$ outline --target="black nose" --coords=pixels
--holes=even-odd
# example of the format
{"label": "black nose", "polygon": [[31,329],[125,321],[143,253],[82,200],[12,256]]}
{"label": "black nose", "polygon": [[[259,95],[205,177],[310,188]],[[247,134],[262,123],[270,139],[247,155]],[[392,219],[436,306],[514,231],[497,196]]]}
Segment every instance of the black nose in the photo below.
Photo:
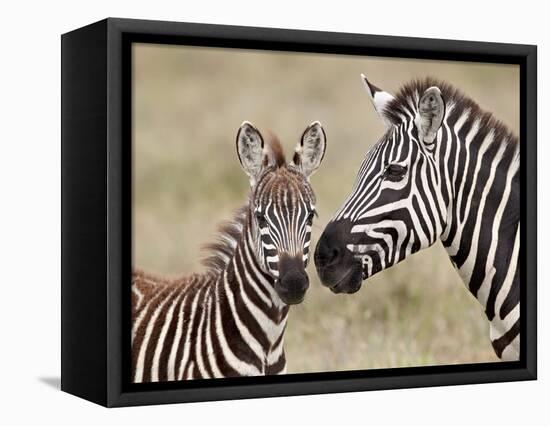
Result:
{"label": "black nose", "polygon": [[345,247],[352,242],[351,233],[352,224],[348,219],[329,223],[320,238],[316,248],[314,257],[316,269],[322,284],[328,287],[335,293],[354,293],[361,287],[362,279],[362,265],[360,260],[356,259],[352,252]]}
{"label": "black nose", "polygon": [[306,292],[309,286],[309,279],[306,273],[297,270],[293,270],[284,274],[281,279],[276,281],[275,289],[282,301],[287,304],[299,304],[304,300]]}
{"label": "black nose", "polygon": [[284,288],[288,289],[293,292],[298,293],[304,293],[308,289],[309,285],[309,280],[308,275],[304,272],[297,270],[292,270],[285,274],[281,279],[281,283]]}
{"label": "black nose", "polygon": [[283,301],[288,304],[296,304],[302,302],[309,285],[309,278],[304,268],[304,264],[301,256],[292,257],[292,258],[282,254],[279,265],[279,272],[280,276],[275,285],[275,289]]}
{"label": "black nose", "polygon": [[349,238],[351,227],[350,221],[346,220],[344,221],[332,222],[327,225],[320,238],[316,247],[314,258],[316,268],[319,270],[339,264],[347,254],[346,245]]}

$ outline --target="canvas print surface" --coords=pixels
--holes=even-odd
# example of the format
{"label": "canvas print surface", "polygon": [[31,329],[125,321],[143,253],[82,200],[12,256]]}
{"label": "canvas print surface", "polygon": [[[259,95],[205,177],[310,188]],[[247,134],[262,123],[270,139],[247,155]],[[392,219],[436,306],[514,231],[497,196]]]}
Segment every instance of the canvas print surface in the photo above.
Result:
{"label": "canvas print surface", "polygon": [[151,382],[245,376],[493,362],[519,359],[519,104],[519,66],[510,65],[194,47],[134,44],[132,48],[132,311],[132,381]]}

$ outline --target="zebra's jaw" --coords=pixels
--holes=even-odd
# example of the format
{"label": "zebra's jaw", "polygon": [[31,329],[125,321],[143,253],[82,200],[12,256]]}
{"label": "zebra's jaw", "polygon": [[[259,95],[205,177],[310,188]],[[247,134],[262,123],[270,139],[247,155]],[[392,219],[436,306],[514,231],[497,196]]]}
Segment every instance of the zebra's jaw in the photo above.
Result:
{"label": "zebra's jaw", "polygon": [[351,265],[349,269],[344,272],[341,278],[334,284],[329,286],[331,291],[336,294],[341,293],[348,294],[352,294],[357,292],[361,288],[363,279],[362,278],[363,274],[363,270],[357,267],[359,263],[354,264],[356,265]]}

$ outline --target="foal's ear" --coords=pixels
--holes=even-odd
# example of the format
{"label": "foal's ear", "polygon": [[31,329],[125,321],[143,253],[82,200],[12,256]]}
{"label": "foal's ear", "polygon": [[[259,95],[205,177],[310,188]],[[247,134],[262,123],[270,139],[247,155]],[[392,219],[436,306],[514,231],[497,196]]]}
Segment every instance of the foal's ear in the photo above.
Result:
{"label": "foal's ear", "polygon": [[309,178],[317,169],[323,160],[326,148],[326,135],[320,121],[315,121],[306,128],[302,136],[301,141],[297,144],[292,163],[301,169],[305,176]]}
{"label": "foal's ear", "polygon": [[430,144],[435,140],[438,131],[442,124],[445,112],[445,104],[439,88],[434,86],[427,89],[420,98],[418,105],[418,113],[415,119],[415,124],[421,141]]}
{"label": "foal's ear", "polygon": [[382,119],[386,127],[391,127],[392,124],[390,120],[386,117],[385,112],[388,105],[395,97],[389,93],[382,90],[368,81],[367,77],[363,74],[361,74],[361,79],[371,100],[376,111]]}
{"label": "foal's ear", "polygon": [[254,185],[262,170],[262,167],[264,155],[264,142],[260,133],[257,128],[247,121],[244,121],[238,131],[236,142],[237,152],[241,165],[243,169],[249,177],[251,186]]}

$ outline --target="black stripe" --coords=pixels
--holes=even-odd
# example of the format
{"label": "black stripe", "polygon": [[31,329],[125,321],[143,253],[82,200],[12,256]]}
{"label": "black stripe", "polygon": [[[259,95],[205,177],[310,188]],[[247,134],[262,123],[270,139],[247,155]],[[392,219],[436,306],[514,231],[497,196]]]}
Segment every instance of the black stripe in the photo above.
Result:
{"label": "black stripe", "polygon": [[180,294],[181,296],[174,308],[173,314],[170,325],[165,337],[164,343],[159,360],[159,373],[158,375],[159,381],[166,381],[168,378],[168,361],[171,350],[174,342],[180,310],[183,300],[185,296],[185,292],[181,291]]}
{"label": "black stripe", "polygon": [[520,328],[520,322],[519,318],[510,329],[506,333],[496,340],[492,341],[492,345],[498,357],[501,358],[503,352],[510,343],[518,336]]}
{"label": "black stripe", "polygon": [[[200,353],[203,361],[203,365],[209,377],[213,377],[214,375],[213,370],[210,364],[207,348],[207,340],[210,329],[206,326],[208,326],[208,319],[212,310],[212,304],[216,301],[212,301],[212,297],[209,297],[209,301],[211,301],[210,306],[206,305],[207,301],[203,302],[205,303],[204,309],[206,310],[205,312],[204,319],[202,325],[201,344]],[[209,295],[211,294],[209,291]]]}
{"label": "black stripe", "polygon": [[167,299],[163,300],[164,304],[161,309],[159,314],[156,319],[146,347],[143,369],[143,382],[147,382],[151,381],[151,368],[153,363],[153,359],[157,346],[159,337],[166,318],[166,316],[171,304],[180,293],[180,291],[176,291]]}
{"label": "black stripe", "polygon": [[[220,337],[216,330],[216,311],[220,309],[220,303],[217,303],[210,311],[210,328],[208,331],[211,337],[213,354],[217,366],[221,373],[225,377],[235,377],[239,375],[237,371],[232,368],[224,357],[220,342]],[[218,279],[216,286],[216,300],[220,299],[221,284]],[[225,325],[221,324],[223,330],[224,326]]]}
{"label": "black stripe", "polygon": [[193,321],[190,338],[191,345],[188,361],[186,366],[188,369],[192,361],[194,363],[193,372],[193,377],[200,377],[200,371],[198,367],[197,346],[196,348],[197,342],[198,334],[201,317],[204,309],[206,309],[205,303],[206,301],[207,291],[205,290],[200,293],[197,297],[198,302],[196,308],[195,316]]}
{"label": "black stripe", "polygon": [[504,300],[499,313],[500,318],[504,318],[516,307],[519,302],[520,296],[520,266],[518,263],[515,273],[512,285],[508,294]]}
{"label": "black stripe", "polygon": [[180,339],[178,346],[176,350],[176,355],[174,367],[174,379],[178,381],[179,373],[184,366],[181,365],[184,350],[185,340],[186,335],[190,324],[190,320],[192,304],[194,299],[194,295],[190,295],[185,299],[183,307],[183,316],[182,331]]}
{"label": "black stripe", "polygon": [[[156,308],[173,289],[169,287],[164,287],[158,292],[153,292],[150,296],[150,300],[144,300],[142,304],[143,308],[139,311],[133,321],[134,323],[139,315],[139,314],[150,302],[152,303],[148,308],[147,312],[136,331],[135,338],[132,344],[132,379],[135,377],[137,362],[140,351],[145,335],[147,326]],[[157,295],[159,296],[156,300],[152,301]]]}

